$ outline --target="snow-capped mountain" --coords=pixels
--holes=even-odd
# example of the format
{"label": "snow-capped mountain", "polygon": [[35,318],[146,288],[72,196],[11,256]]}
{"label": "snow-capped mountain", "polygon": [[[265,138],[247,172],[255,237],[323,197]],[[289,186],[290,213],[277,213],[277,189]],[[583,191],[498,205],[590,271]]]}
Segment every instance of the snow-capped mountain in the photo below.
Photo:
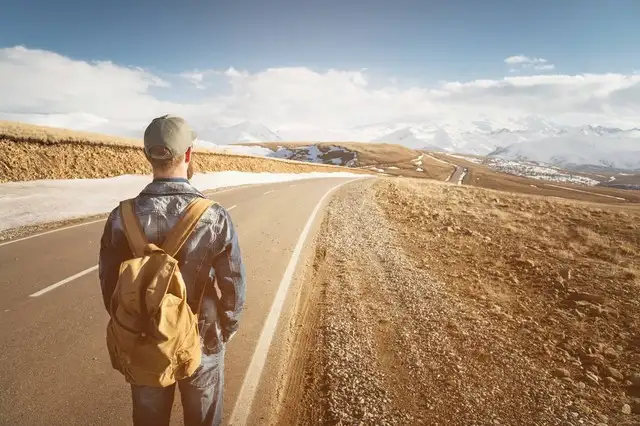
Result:
{"label": "snow-capped mountain", "polygon": [[227,127],[216,127],[202,130],[199,135],[199,139],[205,140],[217,145],[224,145],[238,143],[273,142],[281,141],[280,136],[262,124],[248,121],[244,121],[233,126]]}
{"label": "snow-capped mountain", "polygon": [[[578,127],[563,126],[537,116],[529,116],[522,118],[459,120],[442,120],[426,123],[381,123],[352,129],[354,133],[361,136],[371,135],[372,141],[397,144],[411,148],[463,154],[488,155],[509,160],[530,160],[570,168],[589,166],[630,170],[640,169],[640,128],[625,130],[613,127],[587,125]],[[289,158],[306,155],[304,149],[290,152],[284,150],[280,153],[270,152],[264,147],[230,147],[231,144],[278,142],[282,140],[279,134],[260,123],[246,121],[229,127],[216,127],[201,130],[198,146],[215,150]],[[309,150],[309,158],[303,161],[315,161],[316,156]]]}
{"label": "snow-capped mountain", "polygon": [[496,150],[489,156],[512,160],[525,160],[541,162],[570,169],[574,169],[580,166],[595,166],[605,168],[625,170],[640,170],[640,131],[635,129],[628,131],[618,129],[588,128],[583,127],[566,132],[560,135],[511,145]]}
{"label": "snow-capped mountain", "polygon": [[464,121],[449,121],[426,124],[406,124],[381,137],[377,137],[372,141],[401,144],[416,149],[424,149],[480,155],[485,155],[500,147],[522,142],[536,138],[560,134],[564,131],[561,126],[538,117],[527,117],[523,119],[506,119],[499,122],[486,120]]}
{"label": "snow-capped mountain", "polygon": [[522,119],[508,120],[498,123],[485,120],[462,123],[446,123],[404,126],[374,140],[376,142],[396,143],[414,148],[465,154],[490,155],[506,159],[538,161],[564,167],[572,167],[588,165],[607,168],[630,169],[640,169],[640,128],[625,130],[611,127],[597,126],[565,127],[539,117],[532,117]]}

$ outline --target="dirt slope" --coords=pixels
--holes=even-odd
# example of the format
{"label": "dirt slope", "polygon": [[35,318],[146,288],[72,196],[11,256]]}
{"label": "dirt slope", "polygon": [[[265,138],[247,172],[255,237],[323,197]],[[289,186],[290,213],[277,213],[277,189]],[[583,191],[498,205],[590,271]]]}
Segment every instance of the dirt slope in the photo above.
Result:
{"label": "dirt slope", "polygon": [[[0,122],[0,182],[48,179],[102,178],[128,174],[147,174],[151,171],[141,148],[141,141],[82,132],[28,125],[22,123]],[[226,154],[217,154],[198,150],[195,159],[198,171],[214,171],[235,170],[253,172],[286,172],[297,173],[317,171],[329,172],[338,171],[351,171],[357,173],[367,172],[326,165],[318,165],[281,160]]]}
{"label": "dirt slope", "polygon": [[425,181],[384,179],[351,184],[331,204],[318,241],[314,280],[309,285],[309,300],[301,309],[299,338],[291,362],[293,368],[278,424],[345,424],[514,425],[631,425],[640,423],[640,220],[640,209],[547,199]]}

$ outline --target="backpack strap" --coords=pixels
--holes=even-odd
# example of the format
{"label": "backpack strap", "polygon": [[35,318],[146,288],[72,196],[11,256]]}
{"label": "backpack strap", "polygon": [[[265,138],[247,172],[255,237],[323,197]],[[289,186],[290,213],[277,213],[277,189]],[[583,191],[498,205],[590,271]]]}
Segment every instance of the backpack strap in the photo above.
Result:
{"label": "backpack strap", "polygon": [[145,251],[145,247],[148,243],[148,241],[139,222],[134,210],[134,199],[130,199],[120,202],[120,212],[126,237],[134,257],[140,257],[144,255]]}
{"label": "backpack strap", "polygon": [[202,198],[198,197],[187,206],[182,216],[173,228],[162,245],[163,250],[172,257],[176,257],[178,253],[195,228],[201,217],[215,202],[206,198]]}

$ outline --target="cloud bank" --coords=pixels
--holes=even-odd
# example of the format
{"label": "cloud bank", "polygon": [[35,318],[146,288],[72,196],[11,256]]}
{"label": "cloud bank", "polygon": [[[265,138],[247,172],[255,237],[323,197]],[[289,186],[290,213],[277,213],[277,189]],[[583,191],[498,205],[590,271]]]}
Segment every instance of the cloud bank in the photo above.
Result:
{"label": "cloud bank", "polygon": [[[167,113],[180,114],[189,120],[203,138],[214,127],[232,125],[245,120],[260,122],[279,132],[283,139],[312,140],[369,140],[381,134],[375,134],[379,127],[401,123],[444,123],[456,125],[484,119],[499,127],[511,119],[535,115],[569,125],[598,124],[629,128],[638,126],[637,118],[640,114],[640,75],[615,73],[566,75],[538,73],[460,82],[448,81],[431,86],[402,86],[397,78],[384,85],[376,84],[370,70],[334,70],[318,71],[303,67],[270,68],[256,72],[235,69],[187,70],[177,75],[160,75],[141,68],[123,66],[107,61],[90,62],[72,59],[53,52],[18,47],[0,48],[0,118],[57,126],[141,137],[145,126],[154,117]],[[545,59],[517,55],[503,60],[508,66],[535,71],[550,71],[554,66]]]}

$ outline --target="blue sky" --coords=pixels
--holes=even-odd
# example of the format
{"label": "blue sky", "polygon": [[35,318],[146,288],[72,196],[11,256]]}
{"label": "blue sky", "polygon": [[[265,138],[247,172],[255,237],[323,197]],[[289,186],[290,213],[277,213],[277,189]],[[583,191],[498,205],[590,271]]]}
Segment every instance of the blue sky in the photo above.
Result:
{"label": "blue sky", "polygon": [[110,2],[22,0],[3,5],[0,27],[0,118],[137,136],[149,119],[168,112],[183,114],[206,135],[207,128],[232,125],[245,120],[262,123],[291,139],[336,139],[369,140],[402,126],[418,124],[467,128],[469,122],[486,121],[491,128],[516,127],[531,115],[567,125],[593,124],[626,127],[640,126],[640,0],[479,1],[375,0],[364,2],[329,0],[306,2],[289,0],[255,1],[242,0],[222,1],[115,0]]}
{"label": "blue sky", "polygon": [[350,69],[367,68],[398,77],[450,80],[500,76],[504,71],[503,57],[520,54],[546,58],[566,73],[586,72],[629,71],[640,68],[640,3],[636,1],[563,0],[549,1],[465,1],[389,0],[353,1],[327,0],[312,2],[286,0],[264,1],[153,1],[149,0],[96,2],[75,0],[20,0],[4,5],[0,21],[0,39],[4,46],[20,45],[53,51],[73,58],[87,60],[102,59],[164,72],[192,69],[233,67],[255,71],[269,67],[304,66],[316,69]]}

